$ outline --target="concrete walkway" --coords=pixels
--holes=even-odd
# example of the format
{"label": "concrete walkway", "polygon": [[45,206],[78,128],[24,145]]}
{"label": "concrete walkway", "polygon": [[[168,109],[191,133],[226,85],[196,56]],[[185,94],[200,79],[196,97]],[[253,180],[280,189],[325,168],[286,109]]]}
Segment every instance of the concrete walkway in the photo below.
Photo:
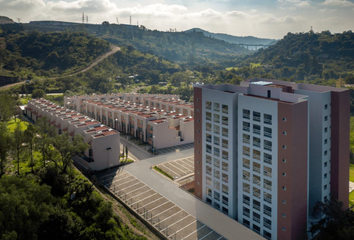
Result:
{"label": "concrete walkway", "polygon": [[176,159],[183,157],[191,156],[192,150],[187,150],[179,153],[152,158],[137,162],[124,167],[124,170],[130,173],[137,178],[169,200],[208,226],[212,229],[221,234],[226,238],[232,240],[253,240],[264,239],[264,238],[232,219],[184,191],[172,182],[165,179],[161,176],[155,173],[150,169],[152,165],[166,161]]}
{"label": "concrete walkway", "polygon": [[349,193],[353,191],[354,191],[354,182],[350,182],[349,180]]}

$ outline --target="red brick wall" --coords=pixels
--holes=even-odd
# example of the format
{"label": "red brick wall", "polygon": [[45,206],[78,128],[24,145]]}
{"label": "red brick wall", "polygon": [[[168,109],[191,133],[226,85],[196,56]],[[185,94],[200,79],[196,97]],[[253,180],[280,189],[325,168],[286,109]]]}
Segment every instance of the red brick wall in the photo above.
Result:
{"label": "red brick wall", "polygon": [[195,194],[198,198],[202,199],[202,188],[203,190],[202,181],[202,172],[203,168],[202,159],[202,150],[203,152],[202,143],[202,121],[203,123],[202,114],[202,89],[200,88],[194,88],[194,104],[195,114],[194,119],[195,117],[194,124],[194,156],[195,178]]}

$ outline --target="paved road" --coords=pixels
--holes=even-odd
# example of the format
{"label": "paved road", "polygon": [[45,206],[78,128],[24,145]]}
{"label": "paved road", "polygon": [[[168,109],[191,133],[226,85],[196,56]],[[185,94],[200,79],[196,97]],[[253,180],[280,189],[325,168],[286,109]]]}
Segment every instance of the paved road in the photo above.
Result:
{"label": "paved road", "polygon": [[197,199],[188,193],[179,188],[177,185],[161,176],[150,169],[151,165],[157,162],[162,162],[164,158],[175,158],[173,159],[181,158],[180,154],[186,156],[188,151],[191,153],[191,150],[187,150],[186,153],[182,152],[148,159],[131,164],[124,167],[124,170],[130,173],[137,178],[169,200],[177,205],[193,216],[198,220],[202,222],[217,232],[221,234],[226,238],[231,240],[243,240],[245,239],[252,240],[265,239],[234,220],[210,206]]}
{"label": "paved road", "polygon": [[136,146],[130,142],[125,139],[126,138],[125,136],[121,136],[120,140],[121,142],[124,146],[128,145],[128,151],[132,153],[137,159],[138,160],[143,160],[149,158],[153,157],[152,156],[151,154],[144,150],[139,147]]}

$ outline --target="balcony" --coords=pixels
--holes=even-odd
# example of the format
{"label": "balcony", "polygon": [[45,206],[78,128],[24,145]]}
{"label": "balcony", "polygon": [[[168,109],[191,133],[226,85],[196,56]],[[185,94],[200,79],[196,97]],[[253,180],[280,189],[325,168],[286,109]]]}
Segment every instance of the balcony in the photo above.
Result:
{"label": "balcony", "polygon": [[259,187],[261,182],[257,179],[253,178],[253,183],[258,185]]}
{"label": "balcony", "polygon": [[270,151],[272,151],[272,146],[270,145],[264,145],[264,149]]}
{"label": "balcony", "polygon": [[222,200],[222,203],[227,206],[228,206],[228,201]]}
{"label": "balcony", "polygon": [[215,118],[214,116],[214,122],[216,123],[220,123],[220,122],[219,118]]}
{"label": "balcony", "polygon": [[257,160],[260,160],[260,155],[258,154],[253,154],[253,158]]}
{"label": "balcony", "polygon": [[253,120],[259,122],[260,122],[260,117],[258,116],[253,116]]}
{"label": "balcony", "polygon": [[243,113],[243,118],[248,119],[250,119],[250,115],[245,113]]}
{"label": "balcony", "polygon": [[271,202],[271,198],[265,196],[264,199],[265,201],[271,204],[272,200]]}
{"label": "balcony", "polygon": [[249,205],[250,205],[250,201],[245,199],[243,199],[243,203]]}
{"label": "balcony", "polygon": [[219,146],[219,141],[214,141],[214,144]]}
{"label": "balcony", "polygon": [[248,151],[243,151],[243,155],[248,156],[250,156],[250,152]]}
{"label": "balcony", "polygon": [[224,148],[228,148],[228,144],[224,143],[222,143],[222,147]]}
{"label": "balcony", "polygon": [[264,188],[266,188],[266,189],[271,191],[272,190],[272,186],[268,184],[264,183]]}
{"label": "balcony", "polygon": [[260,206],[258,205],[253,205],[253,208],[259,211],[260,211]]}
{"label": "balcony", "polygon": [[258,129],[253,129],[253,133],[260,135],[260,130]]}
{"label": "balcony", "polygon": [[258,167],[253,166],[253,170],[256,172],[260,173],[260,168]]}
{"label": "balcony", "polygon": [[243,163],[243,167],[250,169],[250,164],[248,163]]}
{"label": "balcony", "polygon": [[255,192],[254,190],[253,194],[254,196],[260,198],[261,194],[259,192]]}
{"label": "balcony", "polygon": [[222,154],[222,159],[228,160],[228,155]]}
{"label": "balcony", "polygon": [[272,163],[272,159],[268,158],[265,157],[264,160],[265,163],[267,163],[271,165]]}
{"label": "balcony", "polygon": [[264,210],[264,214],[265,214],[271,217],[271,212],[267,210]]}
{"label": "balcony", "polygon": [[211,153],[211,149],[206,149],[207,153]]}
{"label": "balcony", "polygon": [[243,190],[244,192],[249,193],[250,193],[250,187],[244,187]]}
{"label": "balcony", "polygon": [[211,127],[206,127],[207,132],[208,131],[211,131]]}
{"label": "balcony", "polygon": [[228,126],[228,121],[224,120],[222,120],[222,124]]}
{"label": "balcony", "polygon": [[243,142],[249,144],[250,143],[250,139],[249,138],[247,139],[248,138],[243,138]]}
{"label": "balcony", "polygon": [[272,138],[272,133],[270,132],[264,132],[264,136],[267,137]]}
{"label": "balcony", "polygon": [[249,181],[250,181],[250,177],[245,175],[243,175],[243,179]]}
{"label": "balcony", "polygon": [[243,130],[249,132],[250,131],[250,127],[244,126],[243,125]]}
{"label": "balcony", "polygon": [[272,177],[272,173],[265,170],[264,171],[264,175],[271,178]]}
{"label": "balcony", "polygon": [[260,147],[261,143],[260,145],[260,142],[255,142],[254,140],[253,145],[253,146]]}
{"label": "balcony", "polygon": [[228,132],[226,131],[222,131],[222,136],[227,137],[228,137]]}
{"label": "balcony", "polygon": [[264,118],[264,123],[267,124],[272,124],[272,119],[266,118]]}
{"label": "balcony", "polygon": [[222,108],[222,113],[227,114],[228,114],[228,108]]}
{"label": "balcony", "polygon": [[264,222],[264,226],[269,229],[271,229],[271,224]]}
{"label": "balcony", "polygon": [[211,137],[207,137],[206,140],[207,142],[211,143]]}
{"label": "balcony", "polygon": [[260,223],[260,218],[253,216],[253,220],[258,223]]}
{"label": "balcony", "polygon": [[209,175],[211,175],[211,171],[206,170],[208,171],[205,172]]}
{"label": "balcony", "polygon": [[243,211],[243,215],[247,217],[251,216],[250,215],[250,213],[248,212]]}

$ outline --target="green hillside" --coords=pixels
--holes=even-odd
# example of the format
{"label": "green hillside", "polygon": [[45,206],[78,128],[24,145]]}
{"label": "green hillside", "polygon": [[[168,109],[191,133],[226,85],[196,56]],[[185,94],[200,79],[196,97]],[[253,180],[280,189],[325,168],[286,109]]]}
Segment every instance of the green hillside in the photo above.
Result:
{"label": "green hillside", "polygon": [[[354,66],[354,33],[350,31],[337,34],[331,34],[328,30],[320,33],[301,33],[295,34],[289,33],[281,40],[276,44],[249,56],[245,57],[237,63],[237,67],[248,66],[253,63],[261,64],[255,71],[259,74],[267,77],[284,78],[299,81],[303,80],[314,81],[327,81],[331,79],[337,79],[340,77],[346,78],[347,82],[351,83],[353,81],[352,77]],[[237,72],[246,70],[238,68]]]}
{"label": "green hillside", "polygon": [[27,78],[31,78],[35,76],[57,76],[63,74],[68,74],[76,71],[88,65],[101,54],[109,51],[109,42],[94,37],[82,32],[71,32],[67,31],[63,32],[46,33],[42,33],[38,31],[24,32],[4,31],[0,35],[0,64],[0,76],[5,76]]}
{"label": "green hillside", "polygon": [[4,24],[13,23],[15,22],[11,19],[5,16],[0,16],[0,24]]}

